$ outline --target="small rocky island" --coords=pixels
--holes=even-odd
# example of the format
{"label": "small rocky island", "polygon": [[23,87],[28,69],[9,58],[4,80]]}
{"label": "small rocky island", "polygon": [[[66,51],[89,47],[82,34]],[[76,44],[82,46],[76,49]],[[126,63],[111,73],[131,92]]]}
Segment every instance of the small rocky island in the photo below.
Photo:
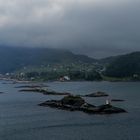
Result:
{"label": "small rocky island", "polygon": [[28,88],[23,87],[25,88],[18,91],[21,92],[34,92],[41,93],[45,95],[72,95],[70,93],[64,92],[57,92],[50,90],[37,87],[26,87]]}
{"label": "small rocky island", "polygon": [[[19,88],[20,89],[19,92],[36,92],[41,93],[45,95],[73,95],[73,94],[66,92],[56,92],[52,90],[49,90],[43,87],[49,87],[46,85],[25,85],[21,86],[18,86],[14,88]],[[90,94],[84,95],[78,95],[81,97],[105,97],[110,96],[108,94],[102,91],[98,91]]]}
{"label": "small rocky island", "polygon": [[[73,94],[66,92],[58,92],[54,91],[44,88],[43,89],[44,85],[34,85],[23,85],[15,88],[22,88],[18,91],[23,92],[32,92],[41,93],[45,95],[59,95],[66,96],[59,100],[49,100],[38,105],[42,106],[46,106],[59,109],[73,111],[81,111],[92,114],[107,114],[120,113],[127,112],[124,109],[113,106],[109,101],[105,102],[107,103],[99,106],[97,106],[93,105],[86,102],[83,98],[84,97],[104,97],[109,96],[108,94],[104,92],[98,91],[97,92],[85,95],[80,95],[74,96]],[[113,102],[121,101],[123,100],[115,99],[110,100]]]}
{"label": "small rocky island", "polygon": [[124,102],[126,100],[120,99],[111,99],[111,102]]}
{"label": "small rocky island", "polygon": [[103,97],[110,96],[106,93],[101,91],[97,91],[97,92],[85,95],[83,96],[86,97]]}
{"label": "small rocky island", "polygon": [[79,96],[67,95],[69,96],[66,96],[60,100],[51,100],[44,102],[38,105],[43,106],[48,106],[54,108],[65,110],[74,111],[82,111],[86,113],[95,114],[109,114],[118,113],[122,113],[127,112],[124,109],[113,106],[108,102],[107,103],[103,105],[97,106],[87,103],[84,99]]}

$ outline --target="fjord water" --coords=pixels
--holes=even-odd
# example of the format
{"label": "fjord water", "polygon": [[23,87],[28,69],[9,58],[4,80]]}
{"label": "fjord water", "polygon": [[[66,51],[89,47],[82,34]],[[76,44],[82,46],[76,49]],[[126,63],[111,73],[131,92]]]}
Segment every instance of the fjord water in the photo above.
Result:
{"label": "fjord water", "polygon": [[[48,88],[57,91],[63,91],[70,92],[76,94],[88,94],[97,91],[104,91],[111,95],[109,98],[122,99],[127,100],[124,102],[118,102],[112,104],[125,109],[129,112],[127,113],[108,115],[91,115],[83,113],[78,111],[72,112],[44,107],[38,106],[38,104],[49,99],[60,99],[63,97],[57,96],[51,96],[43,95],[39,93],[27,93],[18,92],[19,89],[14,87],[22,84],[12,84],[7,81],[7,84],[3,84],[3,81],[0,81],[0,91],[5,92],[2,94],[0,94],[0,140],[139,140],[140,138],[140,83],[138,82],[75,82],[55,82],[45,83],[50,87]],[[103,97],[99,98],[84,98],[89,102],[96,105],[103,104],[106,98]]]}

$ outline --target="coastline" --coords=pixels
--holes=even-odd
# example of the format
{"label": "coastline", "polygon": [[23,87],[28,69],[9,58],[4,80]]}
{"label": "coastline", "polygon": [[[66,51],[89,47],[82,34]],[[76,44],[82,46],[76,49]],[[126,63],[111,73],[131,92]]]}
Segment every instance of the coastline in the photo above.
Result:
{"label": "coastline", "polygon": [[66,81],[68,80],[63,81],[57,80],[29,80],[15,79],[8,77],[10,78],[5,77],[4,78],[0,78],[0,80],[6,81],[10,81],[14,83],[13,84],[19,83],[24,84],[29,84],[27,83],[31,84],[34,83],[32,84],[37,83],[52,82],[63,82],[61,83],[66,82],[140,82],[140,80],[125,79],[122,78],[122,79],[113,78],[111,77],[100,80],[72,80]]}

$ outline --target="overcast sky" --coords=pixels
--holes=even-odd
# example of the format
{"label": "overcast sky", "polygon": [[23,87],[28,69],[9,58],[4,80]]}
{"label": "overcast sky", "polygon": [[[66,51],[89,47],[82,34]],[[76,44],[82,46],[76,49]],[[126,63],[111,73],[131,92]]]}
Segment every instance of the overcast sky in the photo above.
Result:
{"label": "overcast sky", "polygon": [[77,53],[87,54],[94,57],[102,57],[130,52],[133,51],[140,51],[140,0],[0,0],[0,45],[20,46],[41,47],[46,47],[63,48],[71,50]]}

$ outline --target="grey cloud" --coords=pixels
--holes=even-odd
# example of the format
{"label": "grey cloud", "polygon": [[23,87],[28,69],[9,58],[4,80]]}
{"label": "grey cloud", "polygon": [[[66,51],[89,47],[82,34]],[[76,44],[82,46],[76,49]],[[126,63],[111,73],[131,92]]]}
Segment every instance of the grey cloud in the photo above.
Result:
{"label": "grey cloud", "polygon": [[12,0],[14,1],[8,0],[0,0],[0,40],[1,44],[7,45],[22,46],[45,47],[63,48],[71,50],[77,53],[82,53],[86,54],[90,56],[101,57],[112,55],[139,50],[140,38],[139,40],[140,32],[140,27],[139,29],[140,21],[139,15],[140,11],[140,2],[137,0],[120,0],[116,1],[108,0],[69,0],[71,1],[63,0]]}

